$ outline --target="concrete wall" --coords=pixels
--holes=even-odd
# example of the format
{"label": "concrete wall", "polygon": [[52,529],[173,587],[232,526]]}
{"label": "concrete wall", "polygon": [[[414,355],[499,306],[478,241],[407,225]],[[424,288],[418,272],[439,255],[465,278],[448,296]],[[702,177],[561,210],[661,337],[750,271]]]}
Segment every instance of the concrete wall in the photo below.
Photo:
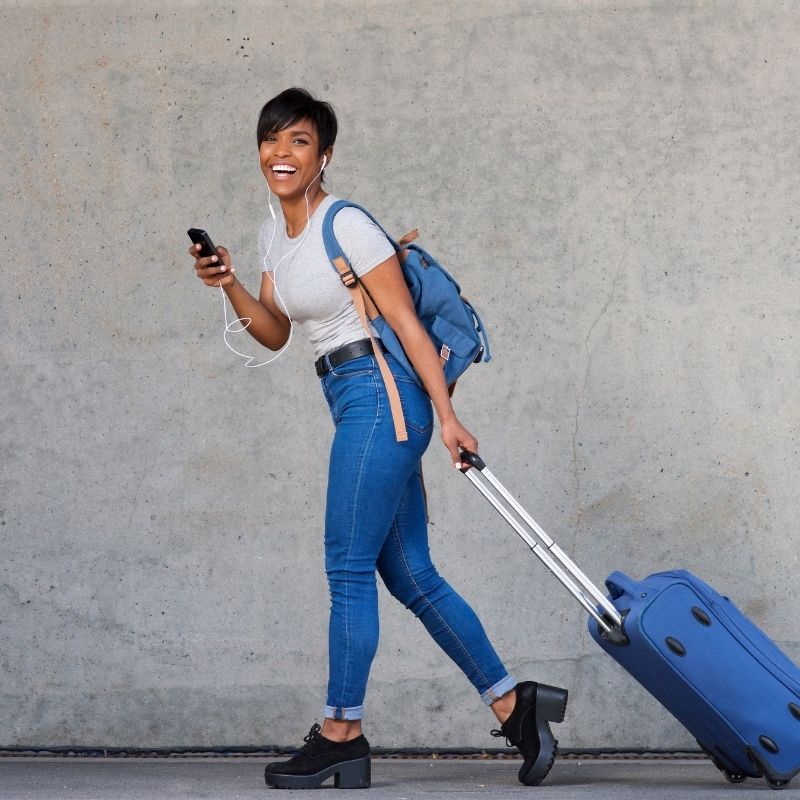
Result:
{"label": "concrete wall", "polygon": [[[676,565],[691,567],[734,600],[800,661],[797,506],[800,428],[798,391],[800,8],[788,2],[590,2],[269,2],[252,4],[123,3],[2,4],[2,112],[3,236],[0,504],[0,745],[196,746],[295,743],[321,711],[325,688],[327,592],[321,563],[324,483],[331,426],[304,341],[273,366],[249,371],[223,346],[221,296],[197,282],[186,253],[186,227],[199,224],[231,249],[246,286],[259,285],[254,236],[266,212],[266,191],[256,162],[255,123],[261,103],[288,85],[303,85],[335,104],[342,128],[327,186],[366,204],[394,231],[420,226],[424,241],[457,275],[487,321],[497,359],[464,378],[456,404],[494,470],[599,583],[615,567],[639,576]],[[433,549],[443,572],[473,602],[506,662],[520,677],[564,684],[572,703],[558,737],[563,747],[692,747],[692,739],[590,641],[580,610],[460,475],[436,440],[426,458]],[[378,746],[495,746],[489,717],[468,685],[405,610],[383,598],[381,643],[368,694],[369,738]]]}

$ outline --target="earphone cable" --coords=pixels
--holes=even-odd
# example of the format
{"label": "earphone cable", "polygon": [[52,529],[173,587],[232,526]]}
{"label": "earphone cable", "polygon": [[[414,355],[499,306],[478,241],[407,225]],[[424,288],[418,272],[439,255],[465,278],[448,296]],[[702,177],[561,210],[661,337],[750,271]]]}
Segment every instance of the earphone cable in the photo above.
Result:
{"label": "earphone cable", "polygon": [[[305,241],[310,231],[310,206],[308,198],[308,192],[311,186],[324,169],[328,158],[323,157],[322,167],[309,184],[304,193],[307,215],[307,221],[301,241],[292,249],[281,257],[272,271],[266,270],[266,262],[272,247],[277,229],[277,219],[271,203],[271,191],[268,183],[268,204],[273,223],[273,229],[268,246],[262,261],[263,266],[273,284],[274,292],[290,323],[290,331],[286,342],[276,355],[266,361],[254,364],[256,356],[242,353],[235,349],[228,341],[228,333],[243,333],[252,322],[252,318],[242,317],[229,322],[225,294],[223,287],[219,285],[223,307],[225,327],[223,333],[223,340],[228,349],[246,360],[243,366],[250,368],[255,368],[267,365],[278,359],[288,348],[292,340],[294,329],[294,323],[277,286],[277,272],[280,265],[285,259],[297,252]],[[238,322],[240,327],[235,327]]]}

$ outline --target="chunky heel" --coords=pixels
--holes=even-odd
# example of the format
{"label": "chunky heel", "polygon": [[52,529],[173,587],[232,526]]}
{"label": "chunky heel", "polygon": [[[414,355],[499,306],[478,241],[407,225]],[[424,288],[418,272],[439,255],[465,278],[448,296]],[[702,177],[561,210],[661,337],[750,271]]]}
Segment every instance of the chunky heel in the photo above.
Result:
{"label": "chunky heel", "polygon": [[543,722],[547,721],[557,723],[563,722],[565,715],[568,698],[568,691],[562,688],[539,684],[536,691],[536,714],[537,722]]}
{"label": "chunky heel", "polygon": [[354,739],[341,742],[330,740],[322,736],[320,724],[315,724],[304,739],[306,743],[297,754],[287,761],[270,763],[265,768],[265,780],[268,787],[283,789],[311,789],[320,788],[324,782],[332,777],[336,788],[348,789],[369,788],[371,784],[370,746],[363,734]]}
{"label": "chunky heel", "polygon": [[519,781],[526,785],[539,785],[550,771],[557,755],[557,742],[550,728],[550,723],[560,723],[564,720],[568,696],[567,689],[525,681],[517,684],[515,705],[511,714],[502,724],[500,729],[490,732],[495,736],[505,736],[507,743],[518,748],[524,759],[518,774]]}
{"label": "chunky heel", "polygon": [[342,763],[337,766],[334,781],[335,788],[344,789],[349,789],[370,788],[371,784],[371,767],[370,758],[368,757]]}
{"label": "chunky heel", "polygon": [[557,754],[558,741],[553,735],[549,723],[560,723],[564,720],[568,696],[567,690],[557,687],[539,684],[536,688],[535,723],[539,741],[539,751],[532,763],[526,760],[518,775],[520,782],[526,785],[539,785],[551,770]]}

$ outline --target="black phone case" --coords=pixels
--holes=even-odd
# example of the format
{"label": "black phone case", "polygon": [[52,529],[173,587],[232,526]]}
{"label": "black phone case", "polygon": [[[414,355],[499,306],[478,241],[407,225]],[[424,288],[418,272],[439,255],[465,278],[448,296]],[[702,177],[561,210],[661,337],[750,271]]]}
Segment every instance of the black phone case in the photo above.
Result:
{"label": "black phone case", "polygon": [[209,257],[215,255],[222,260],[220,255],[207,233],[207,232],[201,229],[194,228],[190,228],[187,232],[193,243],[202,245],[200,257]]}

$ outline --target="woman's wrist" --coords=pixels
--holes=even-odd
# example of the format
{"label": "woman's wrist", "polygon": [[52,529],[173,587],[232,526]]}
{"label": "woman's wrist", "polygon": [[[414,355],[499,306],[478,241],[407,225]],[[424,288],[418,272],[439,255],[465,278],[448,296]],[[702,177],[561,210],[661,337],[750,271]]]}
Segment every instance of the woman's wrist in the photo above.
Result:
{"label": "woman's wrist", "polygon": [[457,421],[457,417],[453,408],[451,406],[442,413],[436,412],[439,420],[440,426],[451,423],[452,422]]}
{"label": "woman's wrist", "polygon": [[236,290],[237,288],[241,286],[235,273],[231,272],[230,275],[232,279],[230,283],[223,287],[225,292],[229,294],[232,290]]}

